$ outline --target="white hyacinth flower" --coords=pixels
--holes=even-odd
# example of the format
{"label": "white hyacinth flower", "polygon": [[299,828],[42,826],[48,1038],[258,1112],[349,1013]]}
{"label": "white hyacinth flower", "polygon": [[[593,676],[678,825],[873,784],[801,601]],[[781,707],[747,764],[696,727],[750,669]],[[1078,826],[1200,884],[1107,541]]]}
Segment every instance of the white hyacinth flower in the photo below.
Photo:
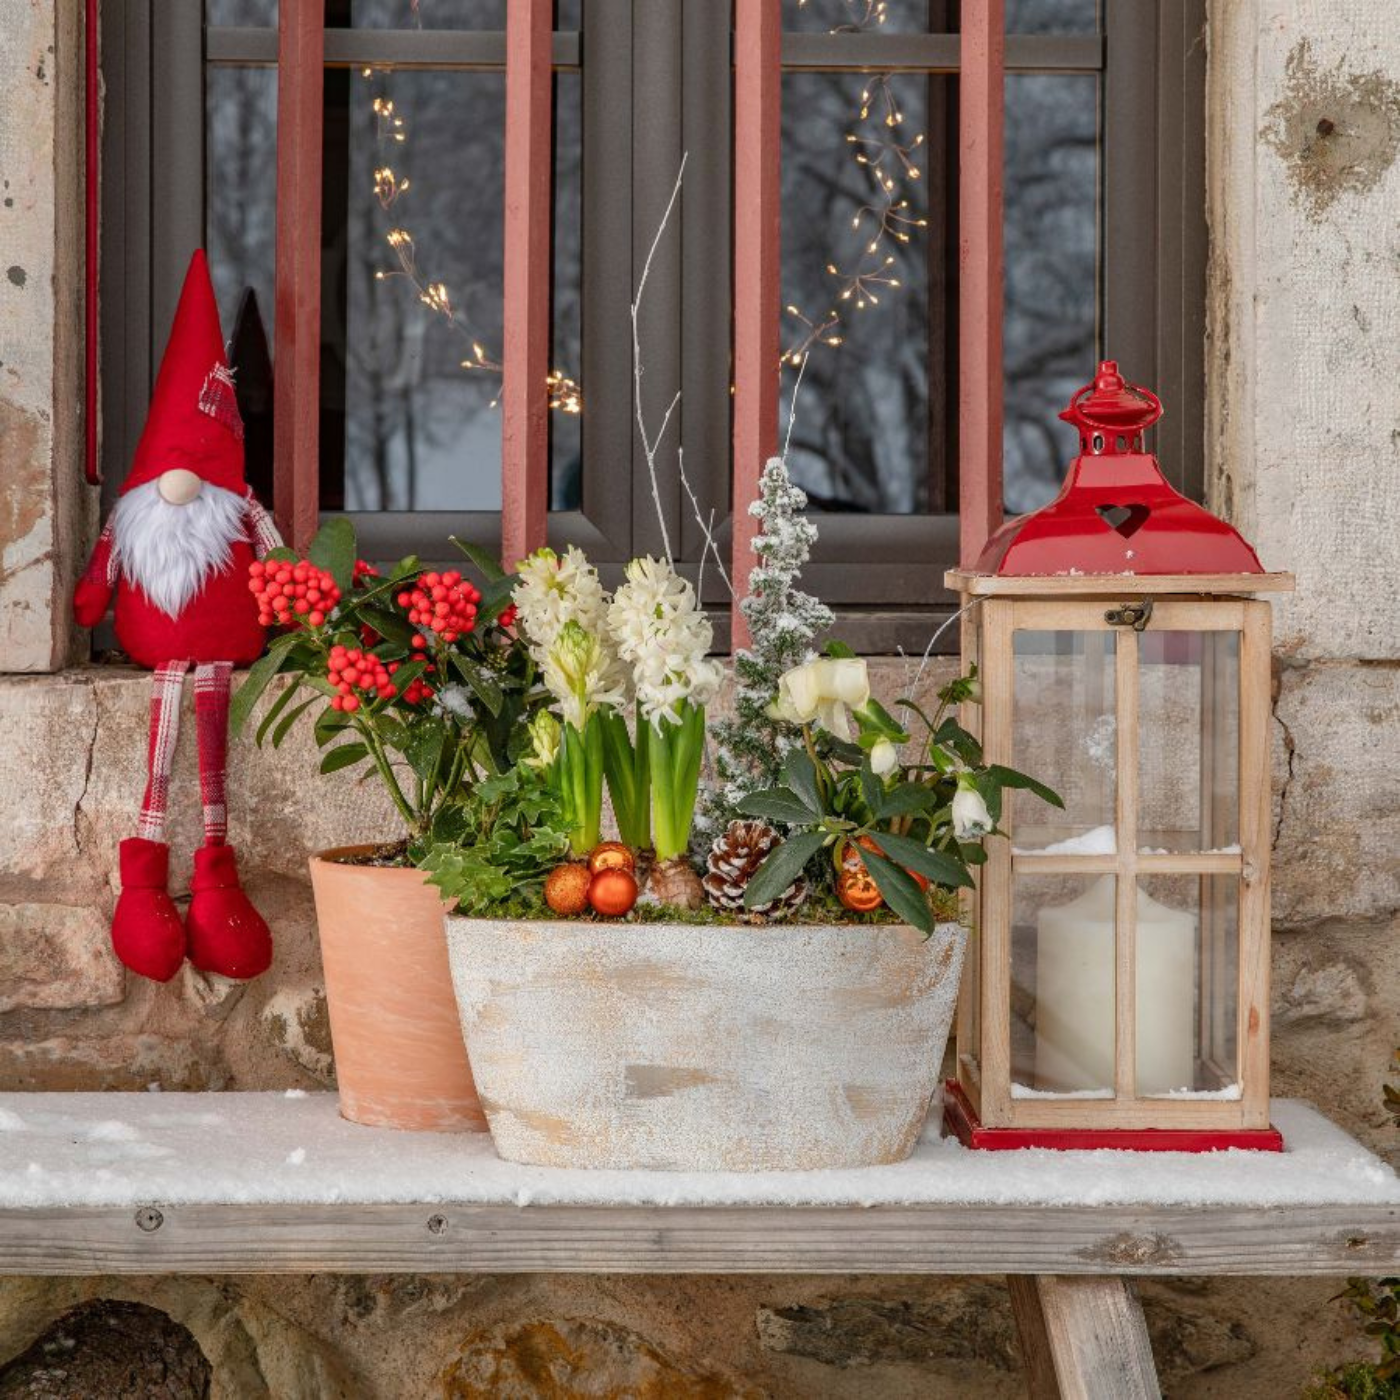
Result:
{"label": "white hyacinth flower", "polygon": [[626,581],[617,591],[607,615],[608,632],[623,661],[630,667],[639,710],[650,721],[679,722],[679,706],[687,700],[700,707],[712,701],[723,681],[723,667],[706,658],[714,636],[708,616],[699,608],[692,585],[678,575],[668,562],[647,557],[635,559],[626,566]]}
{"label": "white hyacinth flower", "polygon": [[542,670],[544,684],[558,703],[564,721],[581,733],[590,717],[602,705],[622,705],[626,698],[619,670],[609,648],[597,633],[588,631],[574,618],[563,625],[545,659]]}
{"label": "white hyacinth flower", "polygon": [[951,813],[954,835],[958,841],[974,841],[990,833],[994,826],[990,813],[981,794],[967,777],[959,777],[958,786],[951,805]]}
{"label": "white hyacinth flower", "polygon": [[607,597],[596,570],[578,547],[570,546],[562,556],[547,548],[537,550],[518,565],[519,579],[511,595],[518,611],[518,622],[534,660],[543,667],[561,631],[569,621],[577,621],[585,631],[601,632],[605,624]]}

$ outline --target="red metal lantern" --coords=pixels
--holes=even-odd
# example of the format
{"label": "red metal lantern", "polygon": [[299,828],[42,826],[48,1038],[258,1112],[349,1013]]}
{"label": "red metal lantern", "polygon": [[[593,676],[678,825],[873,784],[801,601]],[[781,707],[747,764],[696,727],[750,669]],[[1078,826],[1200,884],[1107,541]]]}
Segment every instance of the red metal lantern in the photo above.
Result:
{"label": "red metal lantern", "polygon": [[1270,608],[1248,595],[1291,586],[1291,577],[1267,574],[1238,532],[1171,488],[1142,438],[1163,411],[1154,394],[1126,383],[1109,360],[1061,416],[1079,430],[1081,450],[1058,497],[1043,509],[1008,523],[988,541],[976,570],[947,576],[969,607],[963,634],[964,665],[980,666],[984,704],[965,708],[963,723],[981,737],[986,759],[1038,775],[1065,798],[1063,812],[1024,792],[1009,793],[1001,823],[1011,839],[991,843],[973,897],[973,936],[959,1009],[957,1078],[948,1084],[947,1124],[968,1145],[1199,1150],[1282,1145],[1268,1118]]}

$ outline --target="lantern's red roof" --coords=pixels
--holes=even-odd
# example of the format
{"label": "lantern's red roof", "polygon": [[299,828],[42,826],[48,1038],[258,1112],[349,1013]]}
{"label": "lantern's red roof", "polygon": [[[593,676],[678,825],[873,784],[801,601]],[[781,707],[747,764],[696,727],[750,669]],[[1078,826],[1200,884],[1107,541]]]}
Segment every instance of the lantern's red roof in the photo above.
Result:
{"label": "lantern's red roof", "polygon": [[1162,404],[1149,390],[1126,383],[1114,361],[1103,361],[1094,382],[1077,392],[1060,417],[1079,429],[1080,451],[1057,498],[1039,510],[1008,522],[989,539],[977,564],[978,572],[1002,575],[1170,575],[1263,573],[1254,550],[1234,528],[1177,492],[1164,477],[1155,457],[1144,449],[1143,433],[1162,416]]}

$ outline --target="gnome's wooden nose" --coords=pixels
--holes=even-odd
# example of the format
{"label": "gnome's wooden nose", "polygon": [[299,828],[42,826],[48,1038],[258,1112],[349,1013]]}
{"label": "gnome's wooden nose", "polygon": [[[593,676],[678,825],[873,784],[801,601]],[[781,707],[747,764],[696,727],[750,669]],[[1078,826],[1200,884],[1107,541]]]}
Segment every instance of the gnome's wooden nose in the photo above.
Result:
{"label": "gnome's wooden nose", "polygon": [[164,472],[157,479],[157,487],[159,494],[164,501],[173,505],[185,505],[197,498],[201,493],[203,484],[201,479],[196,473],[183,469],[172,469]]}

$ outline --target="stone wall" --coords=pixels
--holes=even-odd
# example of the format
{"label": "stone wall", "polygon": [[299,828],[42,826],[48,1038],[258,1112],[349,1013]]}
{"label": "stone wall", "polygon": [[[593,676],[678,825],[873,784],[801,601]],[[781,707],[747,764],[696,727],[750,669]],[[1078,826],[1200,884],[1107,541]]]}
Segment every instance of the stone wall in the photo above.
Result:
{"label": "stone wall", "polygon": [[[1400,1020],[1400,813],[1394,767],[1400,748],[1400,625],[1391,599],[1400,581],[1400,171],[1399,35],[1385,0],[1234,0],[1214,6],[1209,32],[1212,277],[1208,466],[1214,503],[1257,542],[1267,565],[1299,573],[1299,595],[1279,606],[1275,716],[1275,1087],[1316,1101],[1350,1131],[1396,1160],[1379,1093]],[[1010,1396],[1024,1393],[1009,1307],[997,1279],[331,1277],[305,1278],[94,1278],[0,1282],[0,1394],[19,1393],[36,1368],[68,1364],[109,1310],[135,1338],[130,1355],[107,1349],[90,1365],[160,1374],[169,1394],[195,1393],[201,1371],[184,1340],[191,1336],[211,1365],[215,1396],[295,1398],[569,1394],[568,1379],[587,1371],[594,1393],[679,1396]],[[344,776],[317,780],[307,736],[295,734],[278,754],[234,751],[230,827],[253,897],[273,923],[278,952],[272,973],[246,987],[183,970],[167,988],[126,977],[106,947],[118,840],[130,833],[142,784],[149,678],[119,667],[0,677],[0,1089],[328,1088],[334,1071],[304,863],[309,850],[379,836],[391,820],[379,793]],[[8,673],[57,670],[71,652],[63,598],[93,505],[80,490],[74,328],[77,324],[77,0],[0,0],[0,64],[12,99],[0,111],[0,612],[0,663]],[[1159,1367],[1173,1397],[1294,1395],[1314,1367],[1363,1349],[1326,1281],[1266,1280],[1148,1282],[1143,1289]],[[183,745],[177,767],[171,833],[176,887],[183,887],[199,832],[193,744]]]}

